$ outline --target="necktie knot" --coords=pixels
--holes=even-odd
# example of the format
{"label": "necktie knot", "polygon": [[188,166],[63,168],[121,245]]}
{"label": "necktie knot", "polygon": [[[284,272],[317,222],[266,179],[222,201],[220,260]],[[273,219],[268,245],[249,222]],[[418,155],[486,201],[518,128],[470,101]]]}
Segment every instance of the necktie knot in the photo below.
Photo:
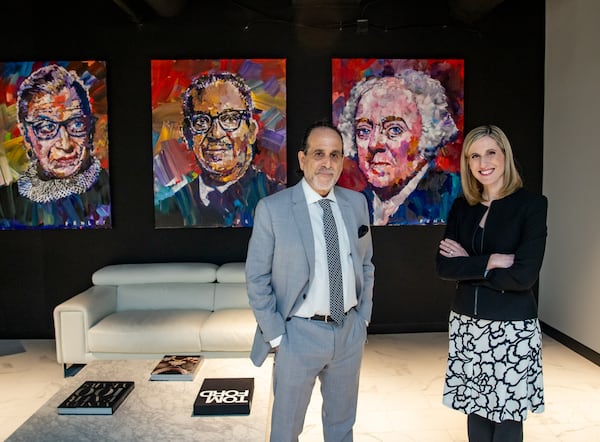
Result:
{"label": "necktie knot", "polygon": [[319,200],[319,203],[323,210],[329,210],[331,209],[330,204],[330,200],[326,198],[323,198]]}

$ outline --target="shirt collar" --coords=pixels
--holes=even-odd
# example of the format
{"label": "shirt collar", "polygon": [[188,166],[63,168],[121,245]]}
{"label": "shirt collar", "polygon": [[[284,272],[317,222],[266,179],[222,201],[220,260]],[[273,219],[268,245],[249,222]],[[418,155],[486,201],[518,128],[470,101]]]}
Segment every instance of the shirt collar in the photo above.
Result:
{"label": "shirt collar", "polygon": [[306,200],[309,205],[317,202],[323,198],[326,198],[336,203],[337,205],[337,201],[335,196],[334,187],[330,190],[329,194],[323,197],[314,190],[308,183],[304,177],[301,182]]}

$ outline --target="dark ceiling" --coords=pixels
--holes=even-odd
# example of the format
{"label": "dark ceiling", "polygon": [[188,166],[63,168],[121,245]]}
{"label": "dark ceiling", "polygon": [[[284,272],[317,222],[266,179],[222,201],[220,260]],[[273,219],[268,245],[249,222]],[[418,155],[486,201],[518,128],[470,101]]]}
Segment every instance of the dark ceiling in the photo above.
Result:
{"label": "dark ceiling", "polygon": [[176,17],[189,14],[199,17],[204,12],[214,11],[215,7],[224,7],[224,11],[232,12],[237,8],[266,16],[270,18],[289,20],[300,17],[320,21],[326,18],[336,22],[349,22],[360,19],[369,19],[369,15],[374,11],[385,12],[394,9],[402,9],[410,13],[444,13],[446,18],[470,23],[478,20],[503,1],[501,0],[329,0],[216,0],[113,0],[114,4],[133,21],[138,23],[154,19]]}
{"label": "dark ceiling", "polygon": [[398,26],[417,26],[425,22],[451,25],[458,23],[474,24],[505,0],[311,0],[85,0],[55,0],[50,2],[6,2],[2,7],[8,9],[8,15],[18,20],[30,18],[37,23],[76,17],[78,21],[93,24],[127,25],[132,24],[139,26],[176,21],[199,23],[206,20],[214,22],[240,22],[258,20],[273,20],[308,26],[354,26],[359,21],[368,26],[378,26],[389,29]]}

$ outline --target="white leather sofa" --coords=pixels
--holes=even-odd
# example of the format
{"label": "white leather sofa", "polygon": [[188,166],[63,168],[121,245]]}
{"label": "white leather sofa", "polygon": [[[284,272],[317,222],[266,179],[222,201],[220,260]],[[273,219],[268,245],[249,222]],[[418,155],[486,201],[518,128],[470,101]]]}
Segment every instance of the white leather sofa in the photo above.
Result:
{"label": "white leather sofa", "polygon": [[196,354],[230,356],[246,356],[250,350],[256,326],[255,319],[248,303],[245,279],[244,263],[230,263],[219,266],[209,263],[149,263],[111,265],[100,269],[93,274],[91,287],[55,307],[54,318],[57,358],[58,362],[66,365],[83,364],[99,359],[158,358],[166,354]]}

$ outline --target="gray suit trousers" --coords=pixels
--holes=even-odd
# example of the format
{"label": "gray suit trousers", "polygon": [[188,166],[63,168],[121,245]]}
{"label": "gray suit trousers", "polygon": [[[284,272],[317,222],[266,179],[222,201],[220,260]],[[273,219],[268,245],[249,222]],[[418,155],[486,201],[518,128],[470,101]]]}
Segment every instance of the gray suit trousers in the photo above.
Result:
{"label": "gray suit trousers", "polygon": [[356,413],[361,360],[366,339],[366,324],[354,309],[348,312],[342,327],[329,323],[294,317],[290,318],[286,323],[286,330],[275,358],[274,379],[273,383],[274,399],[270,442],[296,442],[303,428],[306,411],[311,397],[316,378],[320,380],[323,400],[322,417],[324,438],[324,442],[349,442],[353,440],[352,428],[356,418]]}

